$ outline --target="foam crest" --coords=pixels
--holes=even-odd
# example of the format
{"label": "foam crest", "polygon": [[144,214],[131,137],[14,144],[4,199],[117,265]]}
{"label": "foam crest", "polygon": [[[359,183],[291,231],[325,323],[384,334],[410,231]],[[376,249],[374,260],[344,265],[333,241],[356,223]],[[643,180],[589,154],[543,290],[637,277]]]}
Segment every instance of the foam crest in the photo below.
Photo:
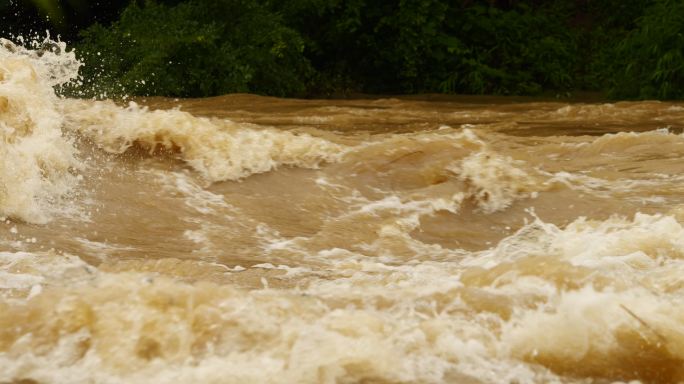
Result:
{"label": "foam crest", "polygon": [[[69,193],[78,181],[75,171],[82,167],[76,157],[76,152],[70,140],[62,134],[63,117],[59,105],[59,101],[52,87],[66,82],[75,77],[79,65],[72,52],[46,52],[40,56],[34,51],[12,45],[5,40],[0,45],[0,136],[0,213],[29,222],[46,223],[59,208],[59,201]],[[60,43],[61,50],[66,47]]]}
{"label": "foam crest", "polygon": [[490,213],[502,210],[509,206],[516,200],[533,197],[542,189],[540,180],[524,170],[524,163],[484,150],[475,153],[462,160],[459,164],[451,166],[449,170],[457,174],[459,179],[468,183],[468,193],[485,213]]}
{"label": "foam crest", "polygon": [[387,138],[362,144],[354,147],[345,157],[343,161],[353,163],[355,174],[368,174],[369,183],[377,184],[382,189],[406,190],[411,198],[424,192],[432,198],[439,188],[447,193],[446,199],[456,192],[462,193],[484,213],[491,213],[504,210],[518,200],[533,197],[546,188],[543,177],[523,161],[516,160],[499,153],[474,131],[467,128],[456,131],[444,125],[439,130],[413,134],[393,135]]}
{"label": "foam crest", "polygon": [[583,156],[609,153],[628,154],[636,152],[649,152],[667,147],[669,150],[682,151],[681,146],[684,142],[682,135],[672,133],[665,127],[660,129],[643,132],[621,132],[613,134],[606,134],[579,148],[579,151]]}
{"label": "foam crest", "polygon": [[344,147],[321,138],[247,124],[240,124],[227,120],[200,118],[179,110],[149,110],[132,102],[124,109],[110,101],[92,102],[71,101],[66,106],[70,128],[86,136],[108,152],[121,153],[136,145],[150,151],[163,150],[179,153],[180,157],[210,181],[237,180],[251,175],[270,171],[282,165],[314,168],[325,162],[335,161],[343,151]]}
{"label": "foam crest", "polygon": [[585,267],[604,272],[629,270],[634,273],[651,268],[655,268],[663,263],[680,262],[684,257],[684,228],[672,215],[650,215],[638,213],[631,219],[615,216],[603,221],[590,220],[580,217],[563,228],[546,223],[534,215],[534,221],[524,226],[513,235],[504,239],[490,252],[475,255],[472,264],[487,267],[504,262],[513,262],[520,258],[535,256],[553,257],[557,260],[567,262],[576,266]]}
{"label": "foam crest", "polygon": [[590,286],[580,290],[561,294],[552,308],[546,308],[525,313],[505,327],[503,341],[512,354],[532,363],[550,366],[558,373],[585,377],[637,379],[648,382],[680,382],[684,377],[684,351],[681,346],[684,342],[684,334],[679,325],[684,318],[684,313],[672,298],[660,297],[643,289],[634,289],[624,292],[598,291]]}
{"label": "foam crest", "polygon": [[679,303],[680,284],[674,282],[681,273],[684,245],[681,241],[684,229],[672,216],[638,214],[632,219],[614,217],[604,221],[577,220],[562,229],[537,219],[500,243],[495,249],[472,256],[465,264],[479,267],[466,269],[460,280],[468,286],[482,287],[492,295],[502,295],[515,304],[510,320],[503,323],[500,344],[503,353],[530,363],[548,367],[556,373],[569,376],[659,382],[678,382],[684,378],[681,322],[684,318]]}

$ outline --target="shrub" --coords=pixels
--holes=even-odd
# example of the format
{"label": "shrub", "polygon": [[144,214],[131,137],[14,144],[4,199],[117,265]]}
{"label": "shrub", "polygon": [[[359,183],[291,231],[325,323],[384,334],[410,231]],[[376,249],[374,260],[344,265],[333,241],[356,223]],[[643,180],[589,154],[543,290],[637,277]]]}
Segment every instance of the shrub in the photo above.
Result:
{"label": "shrub", "polygon": [[361,84],[362,90],[368,92],[412,93],[420,92],[524,94],[538,93],[543,89],[566,90],[573,87],[578,51],[576,35],[567,24],[572,8],[567,1],[558,1],[532,8],[520,2],[507,9],[497,7],[486,1],[464,2],[438,0],[300,0],[282,8],[288,23],[302,33],[307,43],[307,54],[316,68],[339,77],[352,79],[351,83]]}
{"label": "shrub", "polygon": [[142,6],[133,3],[124,10],[119,20],[108,27],[96,24],[81,32],[82,40],[76,47],[86,65],[83,72],[84,86],[79,89],[87,96],[98,95],[106,96],[126,94],[195,97],[235,92],[250,92],[281,96],[303,94],[312,69],[302,54],[303,41],[297,33],[283,24],[279,16],[270,12],[254,0],[192,0],[168,7],[149,0]]}
{"label": "shrub", "polygon": [[652,98],[665,99],[684,98],[684,3],[680,0],[655,0],[645,11],[643,16],[637,19],[637,27],[633,30],[617,45],[611,67],[614,73],[610,82],[610,95],[617,98]]}
{"label": "shrub", "polygon": [[577,38],[565,24],[568,17],[563,8],[545,12],[519,3],[515,8],[507,10],[496,8],[486,5],[476,5],[460,11],[460,16],[450,17],[450,38],[447,42],[447,49],[451,55],[451,73],[440,83],[440,89],[446,92],[513,94],[535,94],[543,89],[556,90],[568,90],[574,86],[574,75],[578,53]]}

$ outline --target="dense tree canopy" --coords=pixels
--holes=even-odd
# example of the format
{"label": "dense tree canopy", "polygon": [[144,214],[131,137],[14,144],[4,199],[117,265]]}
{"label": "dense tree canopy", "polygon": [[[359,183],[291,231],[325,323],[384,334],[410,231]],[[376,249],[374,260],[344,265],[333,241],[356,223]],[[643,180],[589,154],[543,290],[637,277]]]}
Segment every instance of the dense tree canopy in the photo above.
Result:
{"label": "dense tree canopy", "polygon": [[320,96],[350,92],[385,93],[415,93],[430,92],[509,95],[536,94],[566,95],[578,90],[601,91],[615,98],[684,98],[684,0],[498,0],[288,0],[205,0],[111,1],[101,7],[79,0],[60,1],[34,0],[35,6],[0,2],[6,34],[49,26],[71,41],[86,64],[83,71],[84,85],[69,92],[87,96],[127,94],[196,97],[235,92],[246,92],[282,96]]}

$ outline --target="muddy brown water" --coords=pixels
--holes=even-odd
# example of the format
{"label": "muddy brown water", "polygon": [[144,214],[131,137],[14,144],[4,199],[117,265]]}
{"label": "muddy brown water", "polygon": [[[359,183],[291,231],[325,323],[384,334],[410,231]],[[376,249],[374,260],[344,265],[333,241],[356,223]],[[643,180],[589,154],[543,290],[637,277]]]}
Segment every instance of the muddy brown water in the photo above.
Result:
{"label": "muddy brown water", "polygon": [[0,127],[3,133],[0,201],[0,382],[81,383],[155,382],[162,383],[600,383],[616,382],[673,383],[684,381],[684,175],[684,104],[665,102],[573,102],[483,97],[394,97],[345,100],[300,100],[237,95],[195,100],[149,99],[130,104],[57,98],[51,87],[74,69],[69,57],[0,51]]}

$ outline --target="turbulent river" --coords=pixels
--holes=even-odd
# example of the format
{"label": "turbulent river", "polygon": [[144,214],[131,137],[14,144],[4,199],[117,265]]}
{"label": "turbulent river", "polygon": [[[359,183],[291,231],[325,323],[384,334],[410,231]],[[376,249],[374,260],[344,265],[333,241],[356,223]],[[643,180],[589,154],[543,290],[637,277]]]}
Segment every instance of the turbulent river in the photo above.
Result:
{"label": "turbulent river", "polygon": [[0,383],[607,383],[612,382],[675,383],[684,380],[684,112],[683,104],[656,102],[599,104],[483,98],[386,98],[347,100],[287,100],[239,94],[200,100],[149,99],[131,103],[58,98],[52,88],[74,77],[79,66],[72,53],[43,53],[9,46],[0,52]]}

